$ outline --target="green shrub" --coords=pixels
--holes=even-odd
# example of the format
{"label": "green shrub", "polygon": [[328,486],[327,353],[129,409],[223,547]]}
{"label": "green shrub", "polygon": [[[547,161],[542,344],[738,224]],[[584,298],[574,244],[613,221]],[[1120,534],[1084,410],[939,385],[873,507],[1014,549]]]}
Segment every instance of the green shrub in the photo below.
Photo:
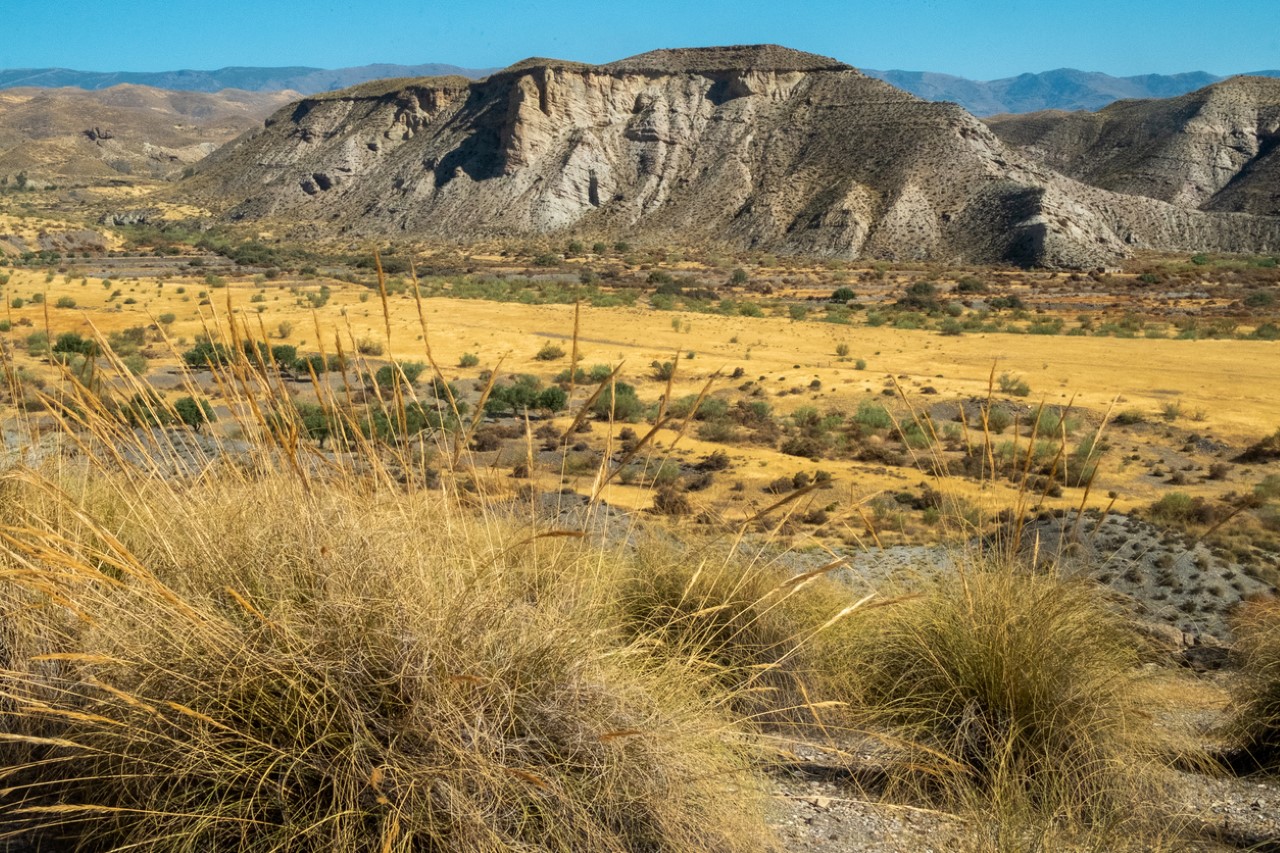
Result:
{"label": "green shrub", "polygon": [[221,366],[231,363],[232,358],[231,351],[222,344],[203,341],[198,343],[192,348],[183,353],[182,358],[188,367],[194,369],[202,369]]}
{"label": "green shrub", "polygon": [[859,405],[853,419],[855,423],[867,429],[877,430],[882,429],[892,429],[895,425],[894,419],[885,407],[878,403],[868,400],[864,400]]}
{"label": "green shrub", "polygon": [[549,341],[544,343],[536,353],[534,358],[539,361],[552,361],[564,358],[565,352],[563,348]]}
{"label": "green shrub", "polygon": [[1218,516],[1217,509],[1203,498],[1191,496],[1182,492],[1174,491],[1163,496],[1148,509],[1148,516],[1152,521],[1170,526],[1181,527],[1197,524],[1212,524]]}
{"label": "green shrub", "polygon": [[[992,406],[985,412],[986,418],[986,427],[992,434],[1000,434],[1012,424],[1014,420],[1013,414],[1006,408],[1002,406]],[[974,426],[980,427],[982,422],[980,422]]]}
{"label": "green shrub", "polygon": [[659,381],[667,381],[674,376],[676,369],[676,364],[671,361],[663,361],[653,360],[650,365],[653,378]]}
{"label": "green shrub", "polygon": [[1068,415],[1061,410],[1054,407],[1043,407],[1037,411],[1034,423],[1034,428],[1039,437],[1051,438],[1060,436],[1064,430],[1067,435],[1072,435],[1080,428],[1081,422],[1078,417]]}
{"label": "green shrub", "polygon": [[611,387],[606,387],[592,408],[593,414],[602,419],[612,418],[617,421],[636,422],[645,414],[645,407],[638,397],[634,387],[626,383],[615,381]]}
{"label": "green shrub", "polygon": [[212,422],[216,419],[211,406],[208,401],[202,398],[197,400],[190,396],[185,396],[176,400],[173,405],[174,411],[181,422],[198,432],[203,425]]}
{"label": "green shrub", "polygon": [[384,349],[382,343],[370,337],[363,337],[356,340],[356,349],[359,354],[369,356],[382,356]]}
{"label": "green shrub", "polygon": [[96,342],[91,339],[87,339],[75,332],[66,332],[58,336],[52,347],[52,352],[59,353],[90,355],[95,355],[98,349]]}
{"label": "green shrub", "polygon": [[47,332],[41,331],[37,331],[27,336],[26,343],[29,355],[42,355],[49,352],[50,347],[49,336]]}
{"label": "green shrub", "polygon": [[912,420],[905,424],[901,430],[901,439],[906,446],[913,449],[922,449],[931,446],[934,442],[934,435],[926,421],[919,422]]}
{"label": "green shrub", "polygon": [[552,414],[560,412],[566,408],[568,401],[568,395],[566,391],[557,385],[552,385],[542,390],[537,396],[534,407]]}
{"label": "green shrub", "polygon": [[1013,396],[1022,397],[1028,396],[1031,392],[1030,385],[1016,375],[1006,372],[1000,375],[998,379],[998,386],[1001,393]]}
{"label": "green shrub", "polygon": [[424,363],[414,361],[382,366],[375,374],[375,381],[378,386],[386,388],[392,387],[403,379],[411,385],[416,383],[427,367]]}
{"label": "green shrub", "polygon": [[459,367],[464,368],[469,368],[478,366],[480,360],[478,356],[472,353],[464,353],[459,360]]}

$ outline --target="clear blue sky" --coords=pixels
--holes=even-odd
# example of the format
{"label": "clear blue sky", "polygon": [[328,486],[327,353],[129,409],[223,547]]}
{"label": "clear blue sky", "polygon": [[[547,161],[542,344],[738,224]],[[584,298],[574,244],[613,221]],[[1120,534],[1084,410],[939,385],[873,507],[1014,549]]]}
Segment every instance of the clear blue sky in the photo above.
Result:
{"label": "clear blue sky", "polygon": [[859,67],[937,71],[984,79],[1069,66],[1121,75],[1199,70],[1222,73],[1280,68],[1280,0],[1055,0],[1051,3],[1022,0],[819,0],[788,2],[705,0],[545,0],[541,2],[408,0],[220,0],[210,3],[145,0],[3,0],[8,7],[0,46],[0,68],[61,66],[85,70],[133,70],[212,69],[230,65],[335,67],[382,62],[408,64],[443,62],[470,67],[500,66],[534,55],[601,63],[659,47],[772,42],[834,57]]}

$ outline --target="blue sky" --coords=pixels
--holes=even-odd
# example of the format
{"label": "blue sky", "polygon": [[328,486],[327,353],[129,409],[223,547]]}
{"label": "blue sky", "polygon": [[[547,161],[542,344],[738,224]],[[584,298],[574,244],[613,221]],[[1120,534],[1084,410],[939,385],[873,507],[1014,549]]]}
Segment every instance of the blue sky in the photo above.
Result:
{"label": "blue sky", "polygon": [[1280,0],[1162,0],[1056,0],[1052,3],[1005,0],[813,0],[809,2],[728,2],[724,0],[648,0],[505,2],[418,0],[310,0],[226,0],[201,4],[153,0],[3,0],[24,7],[7,13],[0,49],[0,68],[65,66],[85,70],[134,70],[209,69],[232,65],[337,67],[382,62],[409,64],[443,62],[470,67],[500,66],[534,55],[601,63],[659,47],[771,42],[836,57],[858,67],[938,71],[983,79],[1068,66],[1123,75],[1199,70],[1221,73],[1280,68]]}

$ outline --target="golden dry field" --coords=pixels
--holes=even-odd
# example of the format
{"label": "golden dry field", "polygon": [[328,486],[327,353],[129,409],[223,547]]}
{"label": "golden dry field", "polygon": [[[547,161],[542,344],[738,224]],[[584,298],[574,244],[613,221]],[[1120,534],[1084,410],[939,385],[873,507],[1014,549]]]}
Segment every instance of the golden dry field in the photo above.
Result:
{"label": "golden dry field", "polygon": [[[864,541],[870,503],[883,496],[932,488],[993,512],[1016,504],[1024,477],[950,476],[946,459],[973,453],[985,442],[972,405],[1005,400],[1019,422],[990,438],[1018,455],[1030,444],[1032,412],[1041,405],[1067,410],[1067,450],[1101,426],[1106,448],[1086,500],[1083,488],[1045,489],[1035,501],[1047,507],[1145,508],[1173,489],[1206,501],[1254,488],[1260,472],[1234,465],[1209,477],[1208,468],[1269,434],[1280,424],[1280,374],[1273,340],[1185,339],[975,331],[961,334],[869,324],[870,308],[843,323],[823,322],[819,310],[833,287],[850,283],[858,299],[882,305],[928,272],[758,266],[752,276],[778,283],[763,297],[741,288],[762,316],[729,316],[714,310],[655,310],[655,300],[634,297],[612,307],[451,298],[451,279],[423,275],[421,312],[407,274],[391,276],[385,314],[372,272],[357,283],[321,274],[246,275],[235,267],[191,267],[180,258],[70,258],[58,270],[14,268],[4,289],[11,350],[22,364],[24,339],[34,332],[109,336],[137,326],[153,329],[146,350],[148,375],[181,374],[180,354],[203,336],[225,334],[228,317],[235,317],[243,335],[308,352],[354,351],[360,342],[377,342],[367,365],[426,361],[427,343],[444,376],[474,401],[481,371],[499,366],[498,384],[514,374],[531,374],[548,385],[568,367],[577,309],[579,367],[622,365],[617,379],[635,385],[639,399],[654,409],[668,387],[650,365],[675,360],[672,401],[703,390],[732,407],[740,401],[765,402],[783,434],[755,441],[732,429],[718,440],[692,422],[674,421],[657,431],[642,456],[693,465],[717,450],[729,453],[731,467],[689,495],[692,510],[728,519],[745,517],[777,499],[764,488],[780,477],[831,475],[831,482],[808,501],[829,511],[820,533]],[[781,452],[780,445],[797,413],[814,412],[845,425],[862,404],[884,407],[900,426],[927,415],[939,440],[899,448],[891,427],[860,437],[873,453],[834,447],[807,455]],[[504,275],[510,292],[545,285],[544,277],[497,253],[467,256],[473,278]],[[991,271],[1002,292],[1033,295],[1069,287],[1066,275]],[[598,495],[613,505],[641,509],[653,500],[644,476],[625,486],[616,478]],[[549,465],[534,478],[592,492],[596,468],[585,457],[567,471]],[[617,457],[627,424],[598,425],[582,443]],[[650,266],[672,276],[725,276],[707,264],[683,258]],[[906,539],[935,539],[937,530],[897,518],[894,522]],[[1119,315],[1109,294],[1091,297],[1098,323]],[[1026,396],[1003,394],[996,379],[1004,374],[1027,384]],[[526,455],[516,446],[485,460],[509,466]],[[573,276],[593,267],[590,258],[561,261]],[[561,347],[562,355],[541,361],[536,354],[547,343]],[[567,414],[594,389],[579,382]],[[315,399],[305,380],[291,384],[300,399]],[[971,403],[966,424],[954,423],[965,400]],[[797,303],[809,312],[800,320],[788,312]],[[476,356],[474,367],[459,367],[463,354]],[[206,382],[212,400],[221,392]],[[1030,321],[1046,320],[1043,308]]]}

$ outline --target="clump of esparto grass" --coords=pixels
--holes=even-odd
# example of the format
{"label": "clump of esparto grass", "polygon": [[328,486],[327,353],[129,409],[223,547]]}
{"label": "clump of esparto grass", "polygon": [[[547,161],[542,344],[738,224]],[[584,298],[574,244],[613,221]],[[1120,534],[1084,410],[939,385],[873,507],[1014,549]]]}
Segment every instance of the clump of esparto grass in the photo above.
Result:
{"label": "clump of esparto grass", "polygon": [[740,713],[764,722],[825,726],[843,721],[857,667],[851,637],[858,629],[858,612],[866,602],[827,575],[844,564],[842,560],[799,574],[783,566],[733,558],[727,554],[706,553],[695,563],[660,546],[644,549],[619,596],[624,621],[636,635],[658,643],[662,653],[678,659],[698,661],[729,695]]}
{"label": "clump of esparto grass", "polygon": [[0,799],[0,821],[41,844],[67,849],[350,851],[548,849],[760,849],[763,828],[741,741],[722,712],[725,701],[698,671],[671,657],[656,657],[605,621],[608,584],[564,549],[498,545],[499,531],[452,516],[425,498],[385,497],[376,502],[338,487],[310,490],[298,479],[275,474],[253,484],[210,478],[183,488],[120,480],[109,483],[127,503],[122,515],[103,525],[92,514],[109,500],[55,496],[47,484],[8,483],[5,490],[21,499],[6,525],[0,561],[9,571],[0,592],[8,660],[0,660],[6,735],[0,746],[7,787]]}
{"label": "clump of esparto grass", "polygon": [[1234,714],[1229,726],[1229,732],[1246,760],[1245,765],[1274,771],[1280,769],[1280,600],[1272,598],[1247,603],[1234,621],[1235,649],[1239,657],[1242,676]]}
{"label": "clump of esparto grass", "polygon": [[1036,822],[1061,821],[1067,826],[1086,827],[1115,823],[1139,803],[1140,754],[1131,738],[1135,719],[1127,699],[1135,668],[1133,647],[1119,621],[1085,584],[1008,569],[978,568],[944,577],[917,597],[868,613],[870,623],[854,656],[860,669],[861,709],[868,726],[894,734],[913,756],[900,781],[919,784],[952,805],[977,808],[999,820]]}

